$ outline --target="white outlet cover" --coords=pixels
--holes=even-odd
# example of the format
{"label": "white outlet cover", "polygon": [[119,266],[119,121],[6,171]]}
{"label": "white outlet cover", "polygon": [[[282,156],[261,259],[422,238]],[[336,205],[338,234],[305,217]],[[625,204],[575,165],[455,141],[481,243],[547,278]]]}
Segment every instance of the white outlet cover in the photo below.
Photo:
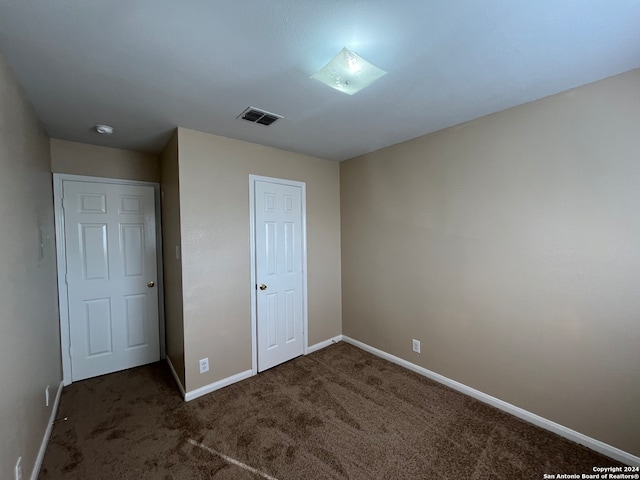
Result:
{"label": "white outlet cover", "polygon": [[412,348],[414,352],[419,353],[420,353],[420,341],[415,339],[413,339],[412,342]]}
{"label": "white outlet cover", "polygon": [[209,371],[209,363],[208,356],[207,358],[201,359],[199,362],[200,369],[200,373],[204,373]]}

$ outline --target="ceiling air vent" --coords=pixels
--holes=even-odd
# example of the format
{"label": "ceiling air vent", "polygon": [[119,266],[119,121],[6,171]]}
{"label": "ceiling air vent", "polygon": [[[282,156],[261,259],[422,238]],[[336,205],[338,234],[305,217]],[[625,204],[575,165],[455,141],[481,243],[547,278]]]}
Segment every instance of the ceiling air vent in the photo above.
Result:
{"label": "ceiling air vent", "polygon": [[265,126],[269,126],[279,119],[284,117],[282,116],[252,107],[249,107],[243,111],[237,118],[242,119],[249,121],[253,123],[257,123]]}

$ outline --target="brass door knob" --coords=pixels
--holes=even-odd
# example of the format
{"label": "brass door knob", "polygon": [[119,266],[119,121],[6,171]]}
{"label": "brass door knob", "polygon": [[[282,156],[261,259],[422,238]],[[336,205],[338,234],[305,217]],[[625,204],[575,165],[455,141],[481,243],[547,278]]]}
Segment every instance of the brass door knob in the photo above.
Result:
{"label": "brass door knob", "polygon": [[149,281],[147,284],[148,287],[151,288],[155,286],[155,282],[153,281]]}
{"label": "brass door knob", "polygon": [[264,284],[260,284],[259,288],[261,289],[259,290],[263,290],[263,291],[267,289],[267,286]]}

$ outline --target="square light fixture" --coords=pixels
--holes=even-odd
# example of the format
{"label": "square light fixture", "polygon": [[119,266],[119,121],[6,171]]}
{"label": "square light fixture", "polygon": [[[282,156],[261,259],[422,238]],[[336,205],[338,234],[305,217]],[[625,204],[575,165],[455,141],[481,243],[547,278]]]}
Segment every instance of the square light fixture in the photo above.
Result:
{"label": "square light fixture", "polygon": [[387,73],[368,62],[354,52],[345,47],[328,63],[320,70],[311,77],[337,90],[347,94],[352,95],[369,85]]}

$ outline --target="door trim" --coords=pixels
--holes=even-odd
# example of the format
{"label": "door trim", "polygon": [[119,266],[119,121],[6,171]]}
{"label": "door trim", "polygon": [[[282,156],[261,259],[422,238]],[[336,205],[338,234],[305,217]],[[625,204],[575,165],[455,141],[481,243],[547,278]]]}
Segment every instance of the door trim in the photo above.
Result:
{"label": "door trim", "polygon": [[161,360],[166,358],[165,343],[164,299],[162,254],[160,186],[158,183],[141,181],[53,173],[54,210],[55,220],[55,234],[57,269],[58,296],[62,369],[64,386],[72,384],[71,365],[69,312],[67,284],[65,280],[66,253],[64,215],[62,206],[63,182],[68,181],[127,185],[148,186],[154,189],[156,228],[157,285],[158,289],[158,308],[160,355]]}
{"label": "door trim", "polygon": [[250,287],[251,303],[252,372],[253,376],[258,373],[257,313],[256,306],[257,299],[256,290],[256,253],[255,230],[255,185],[256,181],[262,181],[298,187],[301,187],[302,217],[302,264],[303,272],[302,276],[303,332],[303,354],[307,356],[308,350],[308,305],[307,282],[307,229],[306,206],[306,183],[297,181],[283,179],[249,174],[249,181],[250,252],[251,272],[251,283]]}

